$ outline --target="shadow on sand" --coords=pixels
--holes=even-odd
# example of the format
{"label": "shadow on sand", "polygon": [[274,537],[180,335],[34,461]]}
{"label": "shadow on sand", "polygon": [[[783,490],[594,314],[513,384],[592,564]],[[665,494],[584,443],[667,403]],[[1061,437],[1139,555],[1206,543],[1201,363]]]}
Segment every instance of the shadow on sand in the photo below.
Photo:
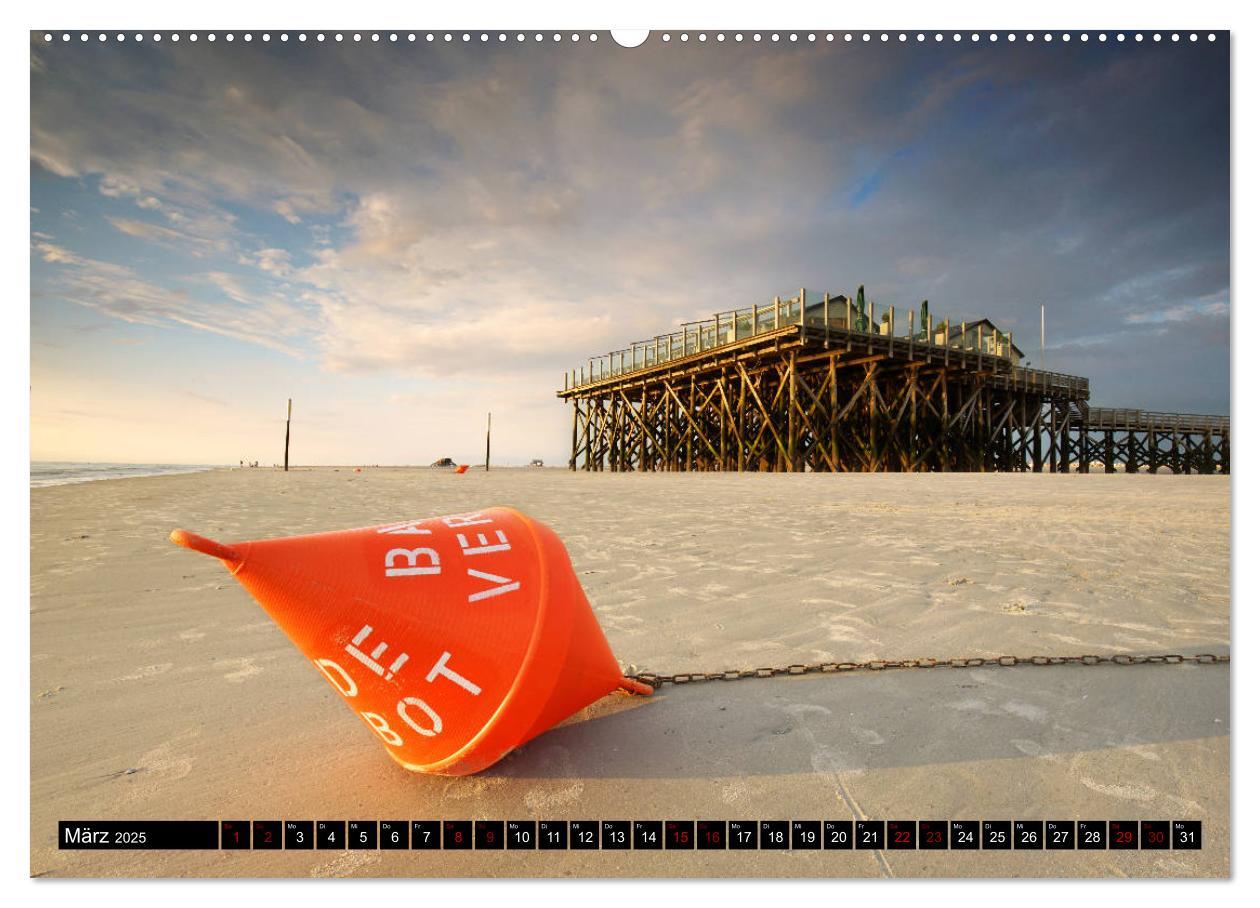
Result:
{"label": "shadow on sand", "polygon": [[1027,757],[1229,735],[1229,671],[1227,666],[1151,666],[1077,666],[912,670],[719,682],[661,689],[652,699],[610,697],[593,707],[595,716],[550,730],[480,775],[507,779],[593,778],[681,778],[879,769]]}

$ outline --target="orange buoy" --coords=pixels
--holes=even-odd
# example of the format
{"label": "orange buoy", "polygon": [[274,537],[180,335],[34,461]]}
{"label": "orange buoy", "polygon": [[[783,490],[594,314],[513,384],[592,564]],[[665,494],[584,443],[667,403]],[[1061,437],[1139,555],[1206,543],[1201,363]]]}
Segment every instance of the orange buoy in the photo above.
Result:
{"label": "orange buoy", "polygon": [[463,474],[467,472],[470,466],[466,464],[459,464],[454,471],[456,475],[457,474]]}
{"label": "orange buoy", "polygon": [[217,557],[263,607],[405,769],[457,776],[477,772],[592,702],[617,689],[650,694],[651,688],[623,677],[574,572],[563,544],[549,528],[510,508],[493,508],[482,511],[352,530],[224,545],[180,529],[171,533],[171,542]]}

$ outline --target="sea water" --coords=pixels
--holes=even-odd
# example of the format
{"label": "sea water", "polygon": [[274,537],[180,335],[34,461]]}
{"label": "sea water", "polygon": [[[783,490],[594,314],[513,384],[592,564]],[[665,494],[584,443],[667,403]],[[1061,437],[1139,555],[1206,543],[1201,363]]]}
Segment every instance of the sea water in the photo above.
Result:
{"label": "sea water", "polygon": [[217,468],[211,465],[163,464],[138,464],[32,461],[30,465],[30,484],[31,488],[90,481],[132,477],[198,472]]}

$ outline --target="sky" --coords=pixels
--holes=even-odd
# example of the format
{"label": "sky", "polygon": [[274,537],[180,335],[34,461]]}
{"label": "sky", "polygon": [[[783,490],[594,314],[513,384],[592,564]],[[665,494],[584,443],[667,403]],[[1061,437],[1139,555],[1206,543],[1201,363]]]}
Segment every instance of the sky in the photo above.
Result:
{"label": "sky", "polygon": [[45,42],[41,33],[31,40],[31,459],[193,464],[282,459],[286,399],[293,398],[293,462],[305,464],[394,464],[483,458],[486,412],[494,411],[494,463],[567,462],[570,418],[555,394],[569,368],[686,322],[804,288],[852,293],[860,282],[879,304],[911,308],[927,297],[937,318],[994,320],[1037,363],[1040,306],[1046,306],[1046,368],[1089,377],[1093,405],[1204,413],[1229,413],[1230,195],[1229,42],[817,43],[649,40],[639,48],[584,42],[289,42]]}

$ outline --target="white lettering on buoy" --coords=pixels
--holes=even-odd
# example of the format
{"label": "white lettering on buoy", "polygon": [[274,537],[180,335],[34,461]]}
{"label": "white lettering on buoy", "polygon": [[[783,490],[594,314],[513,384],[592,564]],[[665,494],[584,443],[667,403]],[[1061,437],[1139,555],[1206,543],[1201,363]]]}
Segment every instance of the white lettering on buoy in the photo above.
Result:
{"label": "white lettering on buoy", "polygon": [[377,530],[378,534],[407,535],[432,535],[432,530],[418,526],[421,521],[406,521],[384,527]]}
{"label": "white lettering on buoy", "polygon": [[470,576],[486,580],[499,585],[468,595],[468,601],[473,602],[497,596],[520,589],[520,582],[513,581],[509,578],[469,568],[466,573]]}
{"label": "white lettering on buoy", "polygon": [[443,523],[452,528],[487,524],[492,522],[492,520],[478,512],[458,515],[452,515],[442,518]]}
{"label": "white lettering on buoy", "polygon": [[392,746],[399,746],[403,744],[403,740],[399,734],[390,728],[386,720],[378,714],[365,711],[359,713],[386,743]]}
{"label": "white lettering on buoy", "polygon": [[388,645],[383,642],[378,644],[372,651],[370,657],[358,648],[371,633],[373,629],[370,625],[364,625],[353,639],[352,643],[345,646],[345,651],[351,655],[379,676],[383,676],[387,681],[392,679],[409,658],[408,654],[402,652],[387,669],[377,662],[383,655]]}
{"label": "white lettering on buoy", "polygon": [[461,533],[456,533],[456,539],[466,555],[476,555],[510,550],[511,546],[506,536],[502,530],[495,530],[494,532],[500,544],[492,544],[484,533],[475,533],[477,545],[471,546],[466,536]]}
{"label": "white lettering on buoy", "polygon": [[[396,548],[390,550],[385,556],[385,577],[392,577],[441,574],[439,554],[434,550],[429,548],[420,548],[412,549]],[[417,566],[417,560],[423,556],[430,560],[429,566]],[[408,567],[394,567],[397,558],[404,558]]]}
{"label": "white lettering on buoy", "polygon": [[[331,659],[321,658],[313,661],[316,666],[336,689],[346,698],[352,698],[356,696],[358,691],[356,684],[346,671],[337,663]],[[338,678],[333,675],[334,670],[344,684],[338,682]]]}
{"label": "white lettering on buoy", "polygon": [[[440,716],[423,700],[413,697],[408,697],[398,701],[397,712],[404,722],[419,734],[428,737],[441,733],[442,729],[442,722]],[[432,724],[432,728],[426,728],[416,722],[408,713],[408,706],[415,706],[422,710],[429,718]]]}
{"label": "white lettering on buoy", "polygon": [[427,682],[432,683],[439,674],[446,677],[473,695],[480,695],[481,687],[449,668],[446,664],[452,653],[444,651],[426,677]]}

